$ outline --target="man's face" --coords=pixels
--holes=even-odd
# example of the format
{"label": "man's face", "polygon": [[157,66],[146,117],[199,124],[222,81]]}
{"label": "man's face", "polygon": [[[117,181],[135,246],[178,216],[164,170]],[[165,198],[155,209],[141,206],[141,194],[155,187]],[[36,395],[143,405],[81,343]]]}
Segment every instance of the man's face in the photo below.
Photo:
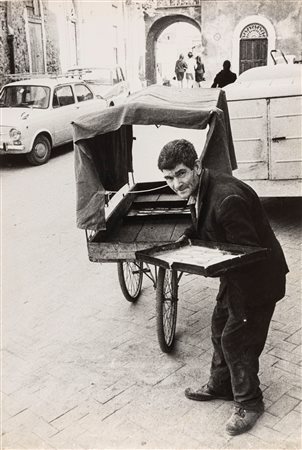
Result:
{"label": "man's face", "polygon": [[192,170],[182,163],[177,165],[174,169],[170,170],[163,169],[162,173],[168,185],[177,195],[183,199],[188,199],[197,189],[199,182],[199,177],[201,170],[200,161],[197,159]]}

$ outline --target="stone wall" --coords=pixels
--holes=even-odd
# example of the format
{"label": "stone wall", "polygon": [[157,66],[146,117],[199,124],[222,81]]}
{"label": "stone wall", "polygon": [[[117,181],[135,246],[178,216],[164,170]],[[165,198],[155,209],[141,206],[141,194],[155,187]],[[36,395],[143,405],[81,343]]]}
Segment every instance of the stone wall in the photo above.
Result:
{"label": "stone wall", "polygon": [[60,58],[60,53],[58,35],[58,29],[57,18],[55,14],[49,8],[48,10],[44,3],[44,23],[46,43],[46,61],[47,73],[57,73],[61,71]]}
{"label": "stone wall", "polygon": [[4,81],[4,73],[7,73],[9,70],[9,47],[7,41],[7,10],[6,6],[7,6],[6,2],[0,2],[0,88]]}
{"label": "stone wall", "polygon": [[[16,0],[12,1],[0,1],[0,25],[1,29],[0,40],[0,86],[5,82],[10,81],[8,77],[10,70],[10,56],[8,40],[9,33],[13,33],[14,63],[15,69],[15,73],[22,73],[30,71],[29,57],[29,49],[27,40],[26,25],[26,17],[25,2],[21,0]],[[57,24],[56,17],[47,7],[47,3],[43,2],[44,23],[46,56],[46,61],[47,71],[51,73],[60,71],[60,66]]]}
{"label": "stone wall", "polygon": [[[234,44],[234,33],[237,27],[247,18],[257,15],[261,20],[266,21],[271,24],[272,34],[274,34],[274,42],[272,46],[283,51],[285,53],[294,54],[301,59],[301,47],[302,35],[301,31],[302,15],[302,3],[299,1],[275,0],[269,1],[263,0],[259,1],[253,0],[245,1],[231,0],[203,1],[201,4],[201,16],[203,51],[203,58],[206,68],[206,77],[212,79],[218,70],[221,70],[223,61],[228,58],[231,61],[233,69],[238,73],[239,61],[239,37]],[[272,63],[269,55],[268,64]]]}

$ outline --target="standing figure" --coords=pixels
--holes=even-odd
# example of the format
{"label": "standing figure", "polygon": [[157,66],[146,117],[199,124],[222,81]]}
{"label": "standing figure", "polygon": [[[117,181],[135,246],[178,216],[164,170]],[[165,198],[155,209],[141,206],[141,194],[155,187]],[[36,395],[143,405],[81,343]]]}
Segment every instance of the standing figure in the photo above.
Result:
{"label": "standing figure", "polygon": [[191,209],[192,225],[179,240],[189,238],[196,238],[201,240],[267,248],[268,254],[266,259],[227,272],[220,277],[220,286],[212,316],[211,332],[212,342],[214,348],[208,382],[194,389],[189,388],[184,391],[188,399],[199,401],[213,401],[217,399],[229,401],[234,400],[234,412],[226,424],[226,431],[231,435],[238,435],[252,428],[264,411],[263,397],[258,376],[259,368],[259,358],[264,347],[276,302],[284,297],[285,293],[286,274],[288,270],[282,249],[271,227],[258,196],[250,186],[229,174],[224,174],[202,167],[193,144],[183,138],[167,143],[161,151],[158,160],[158,166],[171,189],[182,199],[187,199]]}
{"label": "standing figure", "polygon": [[193,53],[191,52],[188,53],[187,67],[186,74],[187,88],[193,88],[194,78],[194,62]]}
{"label": "standing figure", "polygon": [[196,85],[197,87],[201,87],[201,82],[205,80],[204,76],[205,70],[204,65],[201,60],[201,58],[202,57],[198,56],[196,58],[196,63],[194,67],[195,73],[195,79]]}
{"label": "standing figure", "polygon": [[178,81],[178,85],[179,87],[183,87],[183,80],[185,72],[187,68],[187,65],[184,59],[184,55],[180,53],[179,58],[176,62],[175,67],[175,71],[176,77]]}
{"label": "standing figure", "polygon": [[216,74],[215,78],[211,87],[214,88],[218,87],[222,88],[227,85],[233,83],[237,78],[236,74],[234,73],[230,70],[231,64],[229,60],[227,60],[223,62],[223,70]]}

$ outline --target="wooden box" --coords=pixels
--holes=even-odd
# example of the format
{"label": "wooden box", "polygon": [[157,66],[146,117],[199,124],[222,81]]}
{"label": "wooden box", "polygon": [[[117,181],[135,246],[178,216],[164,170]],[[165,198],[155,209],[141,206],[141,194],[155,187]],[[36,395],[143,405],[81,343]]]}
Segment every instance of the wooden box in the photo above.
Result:
{"label": "wooden box", "polygon": [[187,227],[191,226],[191,215],[186,201],[181,199],[168,187],[164,181],[159,182],[139,183],[133,186],[117,205],[108,217],[106,221],[106,230],[98,232],[88,238],[87,242],[89,259],[94,262],[109,262],[127,260],[134,260],[136,251],[142,250],[155,245],[159,245],[173,242],[179,238]]}

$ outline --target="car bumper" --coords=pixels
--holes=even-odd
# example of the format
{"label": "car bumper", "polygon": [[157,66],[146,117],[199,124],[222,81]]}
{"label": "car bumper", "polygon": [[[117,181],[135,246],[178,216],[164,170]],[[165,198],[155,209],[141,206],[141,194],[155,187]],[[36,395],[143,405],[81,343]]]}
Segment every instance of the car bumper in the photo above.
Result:
{"label": "car bumper", "polygon": [[0,141],[0,155],[11,154],[21,154],[28,153],[28,151],[24,145],[15,145],[13,144]]}

